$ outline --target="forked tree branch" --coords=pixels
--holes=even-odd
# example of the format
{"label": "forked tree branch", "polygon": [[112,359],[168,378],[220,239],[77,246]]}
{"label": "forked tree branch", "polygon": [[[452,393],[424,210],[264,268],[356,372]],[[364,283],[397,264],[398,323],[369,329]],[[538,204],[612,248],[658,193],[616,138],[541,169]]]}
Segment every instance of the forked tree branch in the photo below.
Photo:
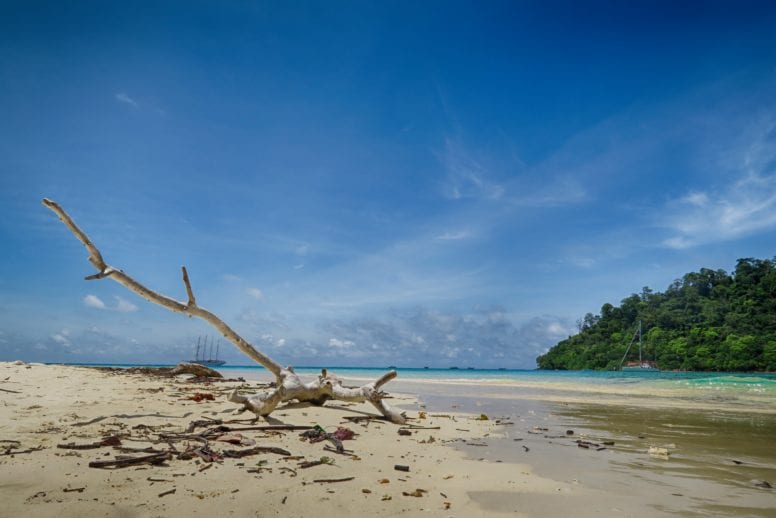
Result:
{"label": "forked tree branch", "polygon": [[172,311],[203,319],[213,326],[228,340],[249,357],[272,372],[277,381],[275,389],[251,396],[244,396],[234,392],[228,397],[231,401],[242,404],[244,408],[262,416],[268,416],[279,403],[294,399],[321,404],[328,399],[335,399],[349,401],[369,401],[388,419],[396,423],[405,423],[405,415],[389,407],[382,399],[384,394],[380,390],[381,386],[397,376],[395,371],[388,372],[375,381],[362,387],[352,388],[343,387],[337,379],[327,375],[325,371],[315,380],[305,385],[291,367],[285,368],[256,349],[216,315],[197,305],[186,267],[182,267],[183,281],[186,289],[188,300],[184,303],[151,290],[120,270],[107,264],[96,246],[65,211],[55,201],[43,199],[43,205],[52,210],[85,247],[89,253],[88,261],[98,270],[97,274],[86,276],[87,280],[110,278],[149,301],[162,306]]}

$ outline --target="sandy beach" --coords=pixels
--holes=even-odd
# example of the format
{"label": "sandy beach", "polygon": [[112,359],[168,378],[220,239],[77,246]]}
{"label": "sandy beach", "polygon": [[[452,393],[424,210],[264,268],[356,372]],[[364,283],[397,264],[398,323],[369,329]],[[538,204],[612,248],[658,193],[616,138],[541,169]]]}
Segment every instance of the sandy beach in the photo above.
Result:
{"label": "sandy beach", "polygon": [[[323,407],[291,405],[277,409],[269,421],[251,422],[251,415],[239,414],[224,395],[235,387],[258,388],[260,381],[192,382],[188,377],[166,378],[66,366],[2,363],[0,367],[0,492],[3,516],[407,516],[600,516],[711,515],[772,516],[776,501],[773,457],[770,447],[774,420],[769,414],[747,418],[748,423],[719,416],[710,423],[687,412],[602,406],[486,397],[466,386],[423,389],[423,384],[397,382],[386,387],[394,395],[391,403],[407,411],[408,427],[365,418],[376,414],[371,406],[330,403]],[[332,434],[342,427],[355,435],[341,442],[346,451],[338,454],[332,441],[314,442],[299,436],[307,430],[286,428],[317,426]],[[155,456],[149,463],[121,465],[125,457]],[[749,434],[745,442],[724,434]]]}

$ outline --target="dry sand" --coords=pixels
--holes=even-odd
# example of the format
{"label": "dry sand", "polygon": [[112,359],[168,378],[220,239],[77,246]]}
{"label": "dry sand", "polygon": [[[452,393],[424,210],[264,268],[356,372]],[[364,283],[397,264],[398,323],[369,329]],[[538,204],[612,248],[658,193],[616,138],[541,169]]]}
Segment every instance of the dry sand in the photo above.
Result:
{"label": "dry sand", "polygon": [[[776,482],[776,469],[772,443],[776,422],[768,404],[759,414],[693,412],[681,405],[654,409],[636,397],[629,407],[597,404],[592,396],[586,405],[536,401],[511,388],[511,399],[489,387],[395,381],[385,388],[409,393],[395,395],[391,403],[407,411],[411,426],[402,427],[379,420],[357,421],[348,418],[376,415],[372,406],[330,403],[323,407],[291,405],[276,409],[269,422],[251,423],[224,395],[238,385],[255,390],[261,382],[194,383],[186,377],[164,378],[79,367],[0,363],[0,516],[164,516],[460,516],[567,516],[774,516],[776,489],[756,485],[763,481]],[[175,454],[162,464],[108,468],[90,467],[88,463],[146,454],[123,451],[109,444],[92,449],[62,448],[58,445],[86,445],[117,436],[123,448],[187,451],[204,443],[192,437],[160,442],[163,435],[183,434],[193,421],[218,420],[231,427],[279,425],[320,426],[330,433],[343,425],[358,435],[343,444],[353,455],[342,455],[325,450],[329,443],[300,441],[300,431],[237,430],[250,446],[209,440],[209,447],[217,453],[260,446],[285,449],[291,456],[271,452],[212,461],[195,456],[187,460]],[[326,456],[334,462],[303,468],[299,464]],[[214,401],[189,399],[197,393],[214,394]],[[208,428],[201,426],[191,433],[200,434]],[[409,471],[395,470],[396,465],[408,466]]]}
{"label": "dry sand", "polygon": [[[173,379],[137,374],[119,374],[78,367],[0,363],[0,447],[0,492],[2,516],[320,516],[476,516],[500,512],[483,510],[482,495],[488,492],[542,496],[584,493],[582,486],[537,476],[529,465],[476,459],[453,445],[480,444],[481,440],[502,436],[510,424],[478,419],[471,415],[421,413],[413,396],[398,396],[391,402],[408,409],[411,425],[424,427],[399,436],[399,426],[381,421],[350,422],[345,417],[374,414],[372,406],[328,404],[324,407],[282,407],[273,414],[272,425],[319,425],[329,432],[345,425],[358,435],[343,444],[354,456],[342,455],[323,450],[327,442],[311,443],[300,440],[299,431],[240,431],[257,446],[280,447],[291,453],[291,458],[271,452],[211,462],[195,457],[187,461],[174,457],[162,464],[109,468],[89,467],[89,462],[114,459],[119,455],[141,456],[108,446],[91,449],[62,448],[58,445],[95,443],[107,437],[119,437],[122,447],[168,449],[171,445],[159,441],[160,434],[183,433],[191,421],[207,419],[234,420],[251,416],[235,414],[235,405],[225,400],[225,393],[241,382],[192,383],[184,377]],[[209,446],[216,452],[248,448],[212,440]],[[178,440],[171,443],[178,452],[201,445],[197,440]],[[302,469],[300,462],[330,457],[335,462]],[[197,402],[187,398],[197,393],[215,394],[215,400]],[[321,480],[353,478],[342,482],[315,482]],[[396,464],[410,467],[408,472],[395,470]],[[248,422],[233,422],[234,427],[249,426]],[[515,517],[514,508],[503,511]]]}

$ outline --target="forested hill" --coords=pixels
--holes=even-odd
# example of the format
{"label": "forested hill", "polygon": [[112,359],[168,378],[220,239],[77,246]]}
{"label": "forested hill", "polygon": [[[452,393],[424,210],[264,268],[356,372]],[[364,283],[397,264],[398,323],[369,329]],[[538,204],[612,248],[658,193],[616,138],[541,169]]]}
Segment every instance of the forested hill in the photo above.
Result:
{"label": "forested hill", "polygon": [[[540,369],[617,369],[640,319],[643,326],[644,357],[657,361],[658,367],[664,370],[758,371],[776,371],[776,260],[738,259],[734,274],[730,275],[723,270],[701,269],[675,281],[662,294],[643,287],[642,294],[634,294],[622,301],[619,307],[604,303],[600,315],[587,314],[579,323],[580,333],[559,343],[536,360]],[[636,344],[629,354],[629,360],[638,355]]]}

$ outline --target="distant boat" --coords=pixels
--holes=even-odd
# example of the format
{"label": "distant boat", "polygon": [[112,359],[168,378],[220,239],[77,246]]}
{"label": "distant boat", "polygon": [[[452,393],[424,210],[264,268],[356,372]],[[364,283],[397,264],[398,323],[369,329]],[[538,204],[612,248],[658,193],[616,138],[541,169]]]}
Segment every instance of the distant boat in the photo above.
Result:
{"label": "distant boat", "polygon": [[456,366],[453,366],[448,368],[451,370],[457,370],[460,368]]}
{"label": "distant boat", "polygon": [[[226,361],[217,359],[220,347],[220,339],[217,345],[215,358],[213,358],[212,352],[212,339],[211,341],[209,350],[209,354],[207,360],[205,357],[208,347],[207,341],[209,337],[205,337],[204,345],[201,345],[201,337],[198,337],[197,346],[194,360],[190,360],[190,363],[193,363],[209,367],[225,365]],[[199,356],[201,351],[201,357]]]}
{"label": "distant boat", "polygon": [[[643,358],[642,353],[643,348],[642,335],[642,323],[639,319],[638,327],[632,338],[620,363],[619,370],[623,371],[638,372],[648,372],[652,371],[656,372],[661,370],[657,366],[655,361],[650,361]],[[634,342],[638,335],[639,355],[638,362],[631,361],[623,365]]]}

